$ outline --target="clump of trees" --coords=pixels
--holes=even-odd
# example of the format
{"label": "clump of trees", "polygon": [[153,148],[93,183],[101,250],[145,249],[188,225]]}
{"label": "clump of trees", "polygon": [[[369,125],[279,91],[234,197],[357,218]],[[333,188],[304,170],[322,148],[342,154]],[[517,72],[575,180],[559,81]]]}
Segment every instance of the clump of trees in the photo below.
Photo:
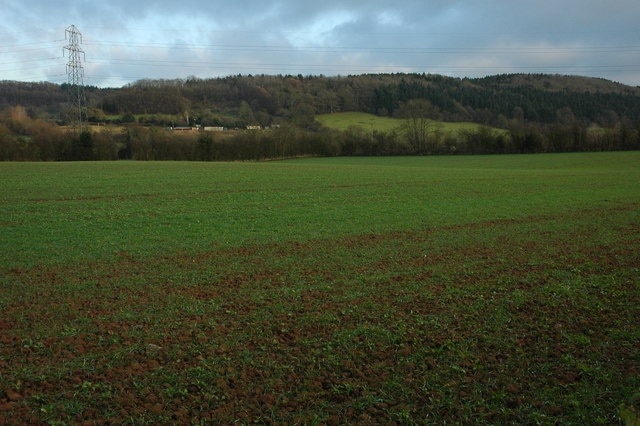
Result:
{"label": "clump of trees", "polygon": [[17,106],[4,110],[0,116],[0,159],[5,161],[9,160],[18,161],[38,160],[51,161],[60,159],[59,154],[64,148],[66,141],[64,133],[54,124],[44,120],[31,118],[24,107]]}

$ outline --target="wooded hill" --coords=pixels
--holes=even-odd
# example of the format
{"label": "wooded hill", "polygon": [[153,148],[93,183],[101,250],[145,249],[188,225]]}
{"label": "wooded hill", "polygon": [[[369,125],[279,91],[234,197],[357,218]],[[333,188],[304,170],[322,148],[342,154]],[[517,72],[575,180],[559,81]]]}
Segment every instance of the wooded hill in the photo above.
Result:
{"label": "wooded hill", "polygon": [[[245,75],[207,79],[141,80],[121,88],[84,87],[90,121],[131,121],[131,115],[144,122],[161,125],[175,123],[186,124],[187,116],[192,123],[214,126],[239,127],[255,124],[264,126],[291,121],[303,127],[313,126],[313,115],[341,111],[361,111],[383,116],[396,116],[407,101],[418,98],[427,100],[432,106],[428,112],[431,118],[447,121],[469,121],[502,127],[511,119],[547,124],[559,121],[576,120],[586,126],[612,127],[622,120],[637,121],[640,117],[640,88],[627,86],[602,79],[572,76],[533,74],[508,74],[475,79],[463,79],[427,74],[371,74],[345,77]],[[0,108],[23,105],[31,117],[63,120],[70,86],[47,83],[25,83],[5,81],[0,83]]]}
{"label": "wooded hill", "polygon": [[[221,160],[256,159],[305,155],[390,155],[469,154],[628,150],[640,149],[640,89],[597,78],[551,75],[512,74],[473,79],[461,79],[428,74],[369,74],[337,77],[290,75],[242,75],[208,79],[142,80],[120,88],[85,87],[88,122],[107,126],[80,134],[69,133],[63,125],[69,123],[72,87],[67,84],[0,82],[0,160],[76,160],[80,159]],[[322,126],[315,116],[338,112],[364,112],[383,117],[401,118],[399,128],[388,131],[360,128],[356,125],[340,131]],[[179,134],[165,130],[175,126],[212,127],[229,129],[272,128],[269,132],[239,131],[214,134],[204,131]],[[445,134],[435,125],[438,121],[480,123],[478,130]]]}

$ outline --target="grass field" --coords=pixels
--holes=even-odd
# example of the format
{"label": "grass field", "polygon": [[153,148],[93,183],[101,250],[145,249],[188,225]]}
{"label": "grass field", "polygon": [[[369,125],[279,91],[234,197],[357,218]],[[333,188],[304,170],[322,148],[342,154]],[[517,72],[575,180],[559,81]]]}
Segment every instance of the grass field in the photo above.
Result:
{"label": "grass field", "polygon": [[[346,112],[342,113],[323,114],[316,116],[316,120],[326,127],[344,131],[353,126],[358,126],[367,131],[373,130],[387,133],[401,128],[403,121],[402,119],[387,117],[382,117],[370,114],[358,112]],[[433,121],[434,125],[433,130],[437,129],[445,134],[457,134],[462,131],[475,131],[483,126],[476,123],[468,122],[451,122]],[[494,129],[497,131],[504,131],[499,129]]]}
{"label": "grass field", "polygon": [[632,417],[640,399],[640,152],[518,156],[339,158],[252,163],[113,162],[107,163],[0,163],[0,424],[128,423],[417,424],[615,424],[622,412]]}

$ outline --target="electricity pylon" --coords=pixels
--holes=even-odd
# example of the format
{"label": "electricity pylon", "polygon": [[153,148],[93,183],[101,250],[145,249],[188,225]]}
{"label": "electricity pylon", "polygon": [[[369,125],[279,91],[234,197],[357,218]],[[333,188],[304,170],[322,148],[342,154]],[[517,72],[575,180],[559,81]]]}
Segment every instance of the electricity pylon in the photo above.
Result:
{"label": "electricity pylon", "polygon": [[63,52],[68,50],[68,61],[66,66],[69,88],[69,97],[71,106],[69,113],[72,125],[80,134],[83,129],[83,122],[86,117],[84,92],[83,83],[84,70],[82,64],[82,59],[85,59],[85,54],[80,45],[82,42],[82,35],[78,29],[73,25],[65,29],[65,39],[68,40],[68,45],[64,47]]}

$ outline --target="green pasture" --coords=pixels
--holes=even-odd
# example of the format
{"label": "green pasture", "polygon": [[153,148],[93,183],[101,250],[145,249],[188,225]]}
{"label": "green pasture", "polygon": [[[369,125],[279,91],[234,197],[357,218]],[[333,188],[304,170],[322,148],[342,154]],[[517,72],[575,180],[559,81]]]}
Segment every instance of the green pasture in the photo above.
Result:
{"label": "green pasture", "polygon": [[122,251],[144,257],[179,251],[193,252],[242,244],[309,240],[367,233],[381,233],[566,212],[636,202],[640,199],[640,154],[633,152],[618,153],[479,157],[421,157],[309,159],[279,162],[213,163],[163,162],[49,163],[0,163],[0,232],[1,267],[63,263],[95,258],[104,259]]}
{"label": "green pasture", "polygon": [[222,163],[143,162],[0,163],[0,424],[564,424],[616,424],[623,418],[637,422],[640,399],[640,152],[491,156],[315,158],[282,161]]}
{"label": "green pasture", "polygon": [[[353,126],[360,127],[366,131],[376,130],[375,131],[388,133],[394,130],[399,130],[403,123],[403,119],[387,117],[381,117],[370,114],[358,112],[346,112],[340,113],[323,114],[316,116],[316,120],[326,127],[344,131]],[[475,131],[483,126],[476,123],[466,122],[446,122],[432,120],[432,131],[440,131],[446,134],[457,134],[462,131]],[[498,129],[495,130],[503,131]]]}
{"label": "green pasture", "polygon": [[0,163],[0,178],[4,184],[0,193],[1,267],[9,267],[73,262],[81,259],[108,258],[121,251],[144,257],[177,251],[198,252],[216,246],[234,246],[250,243],[293,241],[454,225],[500,219],[511,219],[633,202],[639,199],[640,154],[625,153],[479,157],[336,158],[254,163],[112,162],[108,163]]}

